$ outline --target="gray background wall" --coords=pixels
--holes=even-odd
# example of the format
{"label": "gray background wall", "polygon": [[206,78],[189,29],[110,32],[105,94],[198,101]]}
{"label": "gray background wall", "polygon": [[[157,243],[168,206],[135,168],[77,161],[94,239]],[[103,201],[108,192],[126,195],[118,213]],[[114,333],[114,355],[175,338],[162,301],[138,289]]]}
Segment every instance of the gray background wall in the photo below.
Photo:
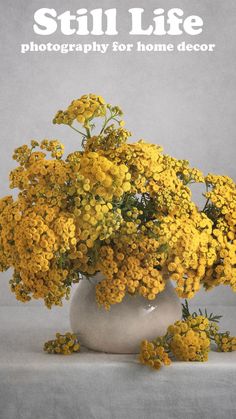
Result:
{"label": "gray background wall", "polygon": [[[205,173],[212,172],[227,174],[236,179],[235,157],[236,53],[235,45],[236,33],[236,4],[235,0],[140,0],[117,1],[113,0],[85,1],[69,0],[65,3],[57,0],[7,0],[0,0],[1,8],[0,22],[1,42],[1,79],[0,110],[1,126],[0,165],[1,195],[8,194],[8,171],[15,166],[10,157],[14,148],[34,138],[59,138],[66,144],[66,153],[78,146],[78,138],[74,132],[67,127],[51,125],[51,120],[56,110],[63,108],[74,98],[88,92],[93,92],[103,95],[107,101],[121,106],[125,112],[126,125],[133,133],[133,140],[141,138],[163,145],[166,152],[176,157],[189,159],[192,165],[201,168]],[[89,9],[100,7],[107,8],[118,7],[118,18],[119,36],[108,41],[133,42],[139,39],[147,43],[172,42],[176,44],[182,41],[204,43],[216,43],[215,53],[139,53],[75,54],[41,53],[20,54],[20,43],[26,43],[32,40],[39,43],[46,42],[73,43],[97,41],[102,42],[106,41],[107,37],[82,37],[74,36],[66,37],[57,33],[49,37],[36,36],[32,29],[34,12],[41,7],[55,8],[60,13],[66,10],[75,11],[83,6]],[[156,36],[131,38],[128,34],[130,23],[130,16],[127,10],[132,7],[144,7],[146,11],[145,23],[151,23],[152,11],[159,6],[167,10],[172,7],[181,7],[187,15],[198,14],[204,18],[204,29],[202,34],[196,37],[186,36],[161,38]],[[199,293],[195,303],[221,303],[235,304],[236,295],[225,288],[221,287],[210,293]],[[12,305],[17,304],[13,295],[8,292],[8,281],[11,272],[1,274],[0,289],[0,304]]]}

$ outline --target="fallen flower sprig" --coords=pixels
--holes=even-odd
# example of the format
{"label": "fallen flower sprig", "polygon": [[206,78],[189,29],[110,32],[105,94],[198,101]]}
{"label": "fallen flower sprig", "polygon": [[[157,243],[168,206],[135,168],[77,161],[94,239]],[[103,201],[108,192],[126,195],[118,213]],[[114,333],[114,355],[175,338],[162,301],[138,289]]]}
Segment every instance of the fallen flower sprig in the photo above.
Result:
{"label": "fallen flower sprig", "polygon": [[212,313],[209,316],[206,309],[204,316],[200,309],[199,314],[196,312],[190,313],[187,301],[183,305],[183,320],[176,321],[174,324],[169,326],[165,335],[152,341],[144,340],[141,344],[139,359],[141,363],[157,370],[163,365],[171,365],[171,359],[175,359],[181,361],[198,361],[203,362],[208,360],[208,356],[210,349],[211,340],[215,342],[217,346],[217,350],[221,352],[231,352],[236,350],[236,337],[230,335],[230,331],[224,332],[219,332],[219,328],[218,324],[221,317]]}
{"label": "fallen flower sprig", "polygon": [[69,332],[68,332],[64,334],[56,333],[56,339],[47,341],[44,345],[44,351],[49,353],[50,354],[56,354],[69,355],[73,353],[81,351],[80,350],[80,344],[76,335]]}
{"label": "fallen flower sprig", "polygon": [[230,332],[226,331],[228,332],[218,333],[215,337],[215,341],[217,345],[218,351],[223,352],[231,352],[236,350],[236,337],[230,335]]}

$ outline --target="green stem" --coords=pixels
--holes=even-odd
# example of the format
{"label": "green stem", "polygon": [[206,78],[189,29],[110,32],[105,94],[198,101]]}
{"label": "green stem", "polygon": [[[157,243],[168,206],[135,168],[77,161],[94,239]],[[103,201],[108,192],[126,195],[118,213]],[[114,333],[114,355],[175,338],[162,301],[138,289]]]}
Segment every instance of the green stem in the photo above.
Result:
{"label": "green stem", "polygon": [[208,198],[202,211],[203,213],[205,211],[210,200],[209,198]]}
{"label": "green stem", "polygon": [[115,118],[113,117],[116,115],[111,114],[111,116],[107,119],[105,116],[105,121],[99,135],[101,135],[106,127],[109,121],[110,121]]}
{"label": "green stem", "polygon": [[89,130],[89,128],[86,128],[87,138],[91,138],[90,128]]}
{"label": "green stem", "polygon": [[104,130],[107,123],[107,117],[105,114],[104,119],[104,123],[100,132],[99,135],[101,135],[103,131]]}
{"label": "green stem", "polygon": [[80,131],[71,125],[68,126],[70,127],[75,131],[82,135],[84,137],[86,137],[86,134],[81,131]]}

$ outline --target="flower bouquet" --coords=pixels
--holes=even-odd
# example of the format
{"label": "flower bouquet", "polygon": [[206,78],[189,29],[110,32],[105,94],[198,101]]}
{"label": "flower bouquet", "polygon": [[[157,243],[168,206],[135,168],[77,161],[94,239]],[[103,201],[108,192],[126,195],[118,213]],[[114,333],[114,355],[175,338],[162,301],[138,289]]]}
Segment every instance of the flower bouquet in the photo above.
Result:
{"label": "flower bouquet", "polygon": [[[57,140],[31,141],[30,145],[24,145],[16,149],[13,156],[18,165],[10,174],[10,187],[19,189],[18,195],[5,197],[0,200],[0,267],[2,271],[11,267],[15,270],[9,285],[19,301],[26,302],[32,298],[44,300],[46,306],[61,305],[64,298],[69,299],[71,286],[83,277],[92,277],[99,271],[103,277],[95,286],[94,296],[98,305],[108,310],[115,304],[120,304],[126,295],[138,295],[149,301],[155,300],[164,290],[168,279],[174,280],[177,296],[190,300],[202,286],[208,291],[218,285],[228,285],[236,292],[236,189],[234,181],[230,177],[211,174],[204,176],[199,169],[190,167],[188,160],[180,160],[163,153],[160,146],[142,141],[128,143],[131,133],[125,128],[120,107],[107,104],[101,96],[89,94],[72,101],[65,111],[59,110],[53,120],[53,124],[65,124],[81,137],[81,147],[63,158],[63,144]],[[192,200],[191,187],[195,183],[202,183],[205,187],[205,205],[200,209]]]}

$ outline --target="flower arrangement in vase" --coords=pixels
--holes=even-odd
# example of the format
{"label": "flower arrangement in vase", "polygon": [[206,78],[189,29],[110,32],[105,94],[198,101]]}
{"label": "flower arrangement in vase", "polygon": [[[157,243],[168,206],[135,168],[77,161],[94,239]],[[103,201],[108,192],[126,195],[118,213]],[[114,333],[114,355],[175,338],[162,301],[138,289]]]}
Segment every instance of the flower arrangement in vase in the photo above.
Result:
{"label": "flower arrangement in vase", "polygon": [[[236,189],[234,181],[229,177],[210,174],[204,176],[199,169],[190,167],[188,160],[180,160],[163,153],[161,146],[143,141],[129,143],[130,132],[124,128],[121,108],[106,103],[101,96],[89,94],[72,101],[65,111],[59,110],[53,120],[53,124],[65,124],[81,136],[83,148],[63,157],[63,144],[57,140],[32,141],[30,146],[24,145],[16,149],[12,158],[19,164],[10,174],[10,187],[19,189],[18,197],[7,196],[0,200],[0,267],[2,271],[11,267],[15,270],[9,285],[19,301],[27,302],[32,298],[44,300],[46,306],[61,305],[64,298],[69,298],[71,286],[83,277],[92,277],[98,272],[102,274],[101,280],[94,285],[94,298],[99,306],[107,310],[123,301],[126,295],[138,296],[152,303],[163,292],[169,279],[174,280],[177,295],[182,298],[191,299],[202,285],[207,291],[219,285],[228,285],[236,292]],[[200,208],[192,201],[191,188],[192,183],[201,183],[206,185],[204,208]],[[94,125],[98,121],[99,129]]]}

